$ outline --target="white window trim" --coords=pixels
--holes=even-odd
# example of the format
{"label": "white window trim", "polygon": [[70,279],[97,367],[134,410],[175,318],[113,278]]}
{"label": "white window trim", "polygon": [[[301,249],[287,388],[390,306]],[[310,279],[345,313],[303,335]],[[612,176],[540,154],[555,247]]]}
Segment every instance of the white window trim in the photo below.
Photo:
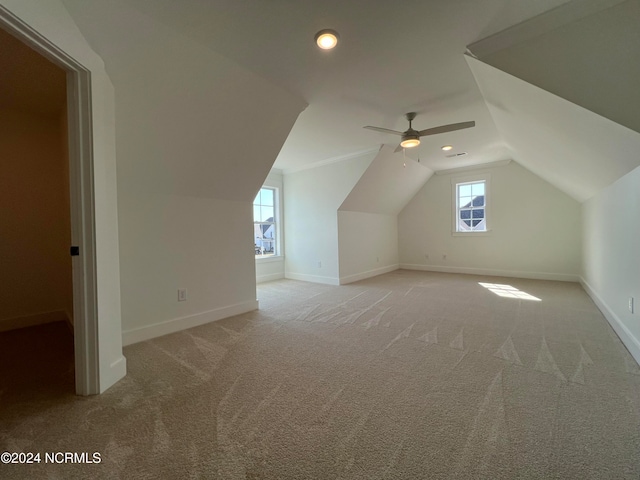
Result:
{"label": "white window trim", "polygon": [[[451,229],[452,227],[452,236],[471,237],[490,236],[492,231],[491,226],[491,205],[492,201],[491,186],[491,175],[488,173],[478,173],[462,176],[455,176],[451,178],[452,220]],[[458,201],[457,194],[457,185],[463,183],[480,182],[485,181],[485,221],[488,228],[484,231],[471,231],[463,232],[457,230]]]}
{"label": "white window trim", "polygon": [[282,203],[282,188],[267,181],[259,188],[269,188],[275,190],[274,200],[275,204],[274,212],[276,213],[275,223],[276,229],[276,238],[275,255],[259,258],[254,258],[257,263],[284,262],[282,231],[283,216]]}
{"label": "white window trim", "polygon": [[273,255],[269,256],[260,258],[255,258],[255,262],[259,263],[284,262],[284,256],[280,255]]}

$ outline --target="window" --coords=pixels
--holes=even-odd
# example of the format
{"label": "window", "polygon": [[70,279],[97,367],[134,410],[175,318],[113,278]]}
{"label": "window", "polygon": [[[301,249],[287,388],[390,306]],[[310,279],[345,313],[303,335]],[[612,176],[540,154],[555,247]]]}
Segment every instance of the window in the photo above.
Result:
{"label": "window", "polygon": [[258,193],[253,203],[254,231],[255,258],[262,258],[277,255],[278,246],[277,203],[277,189],[263,186]]}
{"label": "window", "polygon": [[452,184],[454,196],[454,223],[453,233],[464,234],[482,232],[488,232],[487,220],[488,214],[488,193],[489,177],[486,175],[481,177],[477,177],[456,178],[452,180]]}

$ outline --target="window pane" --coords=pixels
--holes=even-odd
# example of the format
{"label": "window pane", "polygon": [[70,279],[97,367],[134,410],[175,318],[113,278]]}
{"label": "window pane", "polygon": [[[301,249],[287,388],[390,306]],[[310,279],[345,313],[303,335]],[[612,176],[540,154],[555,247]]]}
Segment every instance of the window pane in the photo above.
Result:
{"label": "window pane", "polygon": [[473,202],[473,206],[476,207],[481,207],[485,205],[485,196],[483,195],[479,196],[474,197]]}
{"label": "window pane", "polygon": [[274,221],[274,208],[272,207],[268,207],[262,206],[261,209],[261,216],[260,221]]}
{"label": "window pane", "polygon": [[463,232],[478,231],[482,232],[487,231],[486,221],[487,193],[487,186],[486,181],[482,180],[472,182],[456,184],[457,220],[457,231]]}
{"label": "window pane", "polygon": [[480,183],[477,183],[472,185],[472,195],[475,196],[480,195],[484,195],[485,193],[485,186],[484,182]]}
{"label": "window pane", "polygon": [[459,189],[458,193],[459,197],[467,196],[471,196],[472,192],[471,186],[470,184],[467,184],[463,185],[459,185]]}
{"label": "window pane", "polygon": [[476,209],[474,210],[473,211],[473,218],[476,219],[483,219],[484,217],[484,209]]}
{"label": "window pane", "polygon": [[264,224],[266,225],[262,225],[263,235],[264,239],[274,239],[275,237],[275,226],[272,224],[268,225]]}
{"label": "window pane", "polygon": [[255,255],[260,256],[275,255],[276,237],[276,230],[274,224],[260,223],[256,223],[254,226],[254,235]]}
{"label": "window pane", "polygon": [[264,188],[262,189],[261,190],[261,204],[263,205],[270,206],[274,206],[274,190],[272,189],[268,189]]}
{"label": "window pane", "polygon": [[254,202],[254,238],[255,254],[256,258],[276,255],[277,234],[275,212],[275,199],[276,189],[267,187],[262,187],[258,193]]}

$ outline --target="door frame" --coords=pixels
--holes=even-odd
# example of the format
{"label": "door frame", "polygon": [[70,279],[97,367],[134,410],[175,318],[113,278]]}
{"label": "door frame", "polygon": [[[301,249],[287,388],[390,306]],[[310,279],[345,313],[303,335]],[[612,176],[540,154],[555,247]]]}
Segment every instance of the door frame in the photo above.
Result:
{"label": "door frame", "polygon": [[80,247],[80,255],[72,258],[75,373],[76,394],[81,395],[100,394],[99,369],[99,349],[97,303],[97,282],[96,245],[93,141],[91,77],[90,71],[9,11],[0,4],[0,27],[8,32],[66,71],[67,85],[68,150],[69,154],[71,237],[73,245]]}

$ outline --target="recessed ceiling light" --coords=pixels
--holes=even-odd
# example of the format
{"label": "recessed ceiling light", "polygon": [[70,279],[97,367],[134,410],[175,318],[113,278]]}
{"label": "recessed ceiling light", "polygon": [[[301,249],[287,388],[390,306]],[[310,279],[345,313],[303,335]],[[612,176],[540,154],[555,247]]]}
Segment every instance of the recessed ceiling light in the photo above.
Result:
{"label": "recessed ceiling light", "polygon": [[449,145],[445,145],[440,148],[444,151],[447,151],[452,150],[453,146]]}
{"label": "recessed ceiling light", "polygon": [[336,31],[329,29],[323,29],[316,34],[314,38],[319,48],[327,50],[334,48],[337,44],[339,39],[339,35]]}

